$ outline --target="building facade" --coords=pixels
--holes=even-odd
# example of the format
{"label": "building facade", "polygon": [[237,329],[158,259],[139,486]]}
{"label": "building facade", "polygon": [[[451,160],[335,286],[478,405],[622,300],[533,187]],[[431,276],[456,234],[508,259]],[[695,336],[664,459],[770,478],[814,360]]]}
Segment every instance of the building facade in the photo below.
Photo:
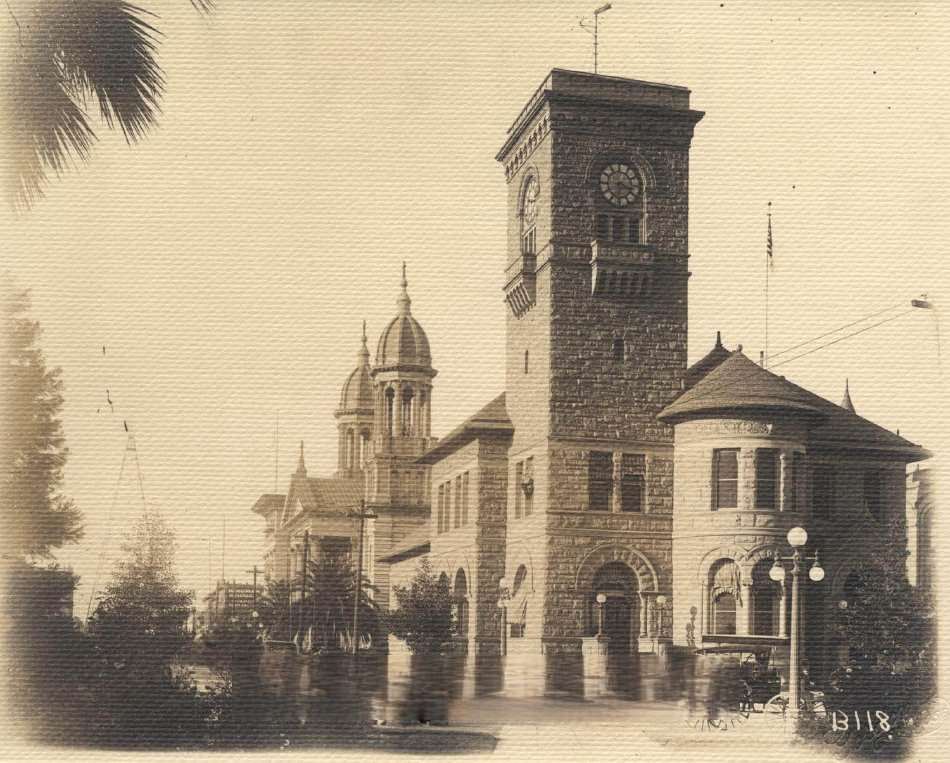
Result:
{"label": "building facade", "polygon": [[[542,691],[569,690],[603,658],[739,642],[787,646],[789,596],[767,574],[790,526],[805,525],[828,571],[827,583],[806,593],[804,621],[816,666],[833,650],[822,627],[830,606],[846,592],[849,578],[904,521],[906,465],[929,455],[922,448],[859,417],[847,393],[841,406],[828,402],[717,343],[702,360],[687,368],[689,154],[694,131],[703,117],[682,87],[554,69],[513,122],[496,158],[504,168],[507,199],[507,252],[499,261],[506,312],[505,391],[439,441],[431,433],[434,370],[427,336],[411,314],[404,270],[396,316],[381,334],[372,365],[364,338],[357,365],[343,387],[338,417],[338,473],[324,482],[308,479],[302,461],[286,495],[263,495],[254,509],[267,519],[269,574],[293,576],[294,539],[339,534],[355,541],[356,522],[333,524],[361,500],[372,514],[364,540],[364,557],[383,607],[391,606],[391,583],[408,580],[423,554],[444,577],[456,599],[458,645],[477,655],[502,655],[506,678],[531,673]],[[333,508],[315,496],[317,482],[337,490]]]}

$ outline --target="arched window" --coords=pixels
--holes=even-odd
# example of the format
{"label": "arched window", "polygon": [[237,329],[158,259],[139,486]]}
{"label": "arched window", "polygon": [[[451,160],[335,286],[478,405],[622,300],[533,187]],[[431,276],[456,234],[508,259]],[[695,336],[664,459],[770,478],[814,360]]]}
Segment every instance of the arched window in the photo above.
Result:
{"label": "arched window", "polygon": [[612,356],[615,361],[623,361],[625,351],[623,339],[618,337],[613,339],[611,348]]}
{"label": "arched window", "polygon": [[464,570],[460,568],[456,572],[454,584],[454,592],[456,615],[456,635],[466,637],[468,633],[468,618],[467,579]]}
{"label": "arched window", "polygon": [[778,635],[781,615],[780,607],[782,596],[781,584],[770,580],[769,571],[773,563],[771,559],[766,558],[759,561],[752,570],[751,602],[752,610],[752,634],[757,635],[774,636]]}
{"label": "arched window", "polygon": [[727,635],[736,633],[736,600],[734,594],[727,592],[721,592],[714,597],[713,604],[713,632],[717,634]]}
{"label": "arched window", "polygon": [[708,629],[709,634],[736,634],[736,609],[737,601],[740,591],[740,579],[738,567],[732,559],[727,558],[718,560],[710,569],[709,578],[710,623]]}
{"label": "arched window", "polygon": [[530,173],[525,180],[522,189],[520,216],[521,220],[521,255],[529,257],[533,257],[536,253],[536,234],[540,186],[537,176]]}
{"label": "arched window", "polygon": [[393,435],[394,417],[394,407],[395,393],[392,387],[388,387],[385,392],[385,402],[386,424],[387,432],[390,436]]}
{"label": "arched window", "polygon": [[401,404],[401,415],[402,427],[400,433],[403,436],[410,436],[413,432],[413,400],[414,394],[412,388],[408,386],[403,389]]}
{"label": "arched window", "polygon": [[345,437],[344,466],[348,471],[354,467],[353,459],[354,445],[354,434],[352,429],[347,429]]}
{"label": "arched window", "polygon": [[527,569],[525,565],[520,565],[517,570],[513,582],[511,598],[512,604],[509,611],[510,635],[514,638],[520,638],[526,636],[526,626],[528,599],[528,591],[524,584],[527,576]]}

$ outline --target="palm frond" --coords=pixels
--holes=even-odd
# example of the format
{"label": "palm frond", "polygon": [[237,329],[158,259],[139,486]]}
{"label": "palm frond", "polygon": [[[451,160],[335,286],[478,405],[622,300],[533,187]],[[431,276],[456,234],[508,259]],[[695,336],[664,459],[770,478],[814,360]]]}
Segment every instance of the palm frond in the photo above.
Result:
{"label": "palm frond", "polygon": [[215,8],[216,3],[215,0],[191,0],[191,3],[196,10],[204,14],[210,14]]}
{"label": "palm frond", "polygon": [[159,102],[164,86],[164,77],[156,59],[157,39],[161,34],[143,18],[152,14],[123,0],[84,0],[80,2],[50,3],[55,9],[48,23],[50,48],[60,67],[67,87],[78,100],[88,93],[97,97],[101,114],[108,127],[118,124],[128,142],[137,141],[155,123],[160,112]]}
{"label": "palm frond", "polygon": [[9,99],[8,116],[3,130],[9,159],[3,180],[6,198],[18,209],[28,208],[42,193],[49,169],[60,175],[68,166],[70,157],[85,159],[96,137],[81,107],[72,100],[65,87],[59,70],[42,41],[31,38],[12,55],[3,89]]}

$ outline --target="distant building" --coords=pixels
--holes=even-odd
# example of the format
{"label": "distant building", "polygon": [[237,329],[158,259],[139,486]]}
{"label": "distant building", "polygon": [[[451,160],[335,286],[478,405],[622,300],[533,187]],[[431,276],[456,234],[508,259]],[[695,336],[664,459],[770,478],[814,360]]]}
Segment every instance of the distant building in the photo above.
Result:
{"label": "distant building", "polygon": [[[233,618],[244,621],[251,617],[255,600],[255,593],[253,584],[239,583],[232,581],[218,580],[215,589],[204,597],[204,611],[201,620],[204,629],[212,629],[228,622]],[[256,595],[261,593],[260,585]]]}

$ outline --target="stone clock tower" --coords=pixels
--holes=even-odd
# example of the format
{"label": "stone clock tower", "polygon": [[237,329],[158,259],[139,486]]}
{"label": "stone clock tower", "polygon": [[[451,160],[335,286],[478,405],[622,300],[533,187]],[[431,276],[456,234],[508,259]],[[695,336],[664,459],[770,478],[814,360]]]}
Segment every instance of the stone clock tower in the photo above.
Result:
{"label": "stone clock tower", "polygon": [[508,240],[504,284],[507,306],[507,410],[516,430],[509,454],[508,541],[506,576],[526,567],[532,589],[518,637],[511,649],[547,655],[549,689],[573,678],[586,639],[598,632],[597,593],[605,594],[604,613],[612,650],[629,653],[655,647],[666,631],[657,595],[671,595],[672,431],[655,415],[682,390],[687,355],[688,209],[689,147],[701,113],[690,109],[686,88],[554,69],[523,108],[496,158],[504,167],[508,190]]}

